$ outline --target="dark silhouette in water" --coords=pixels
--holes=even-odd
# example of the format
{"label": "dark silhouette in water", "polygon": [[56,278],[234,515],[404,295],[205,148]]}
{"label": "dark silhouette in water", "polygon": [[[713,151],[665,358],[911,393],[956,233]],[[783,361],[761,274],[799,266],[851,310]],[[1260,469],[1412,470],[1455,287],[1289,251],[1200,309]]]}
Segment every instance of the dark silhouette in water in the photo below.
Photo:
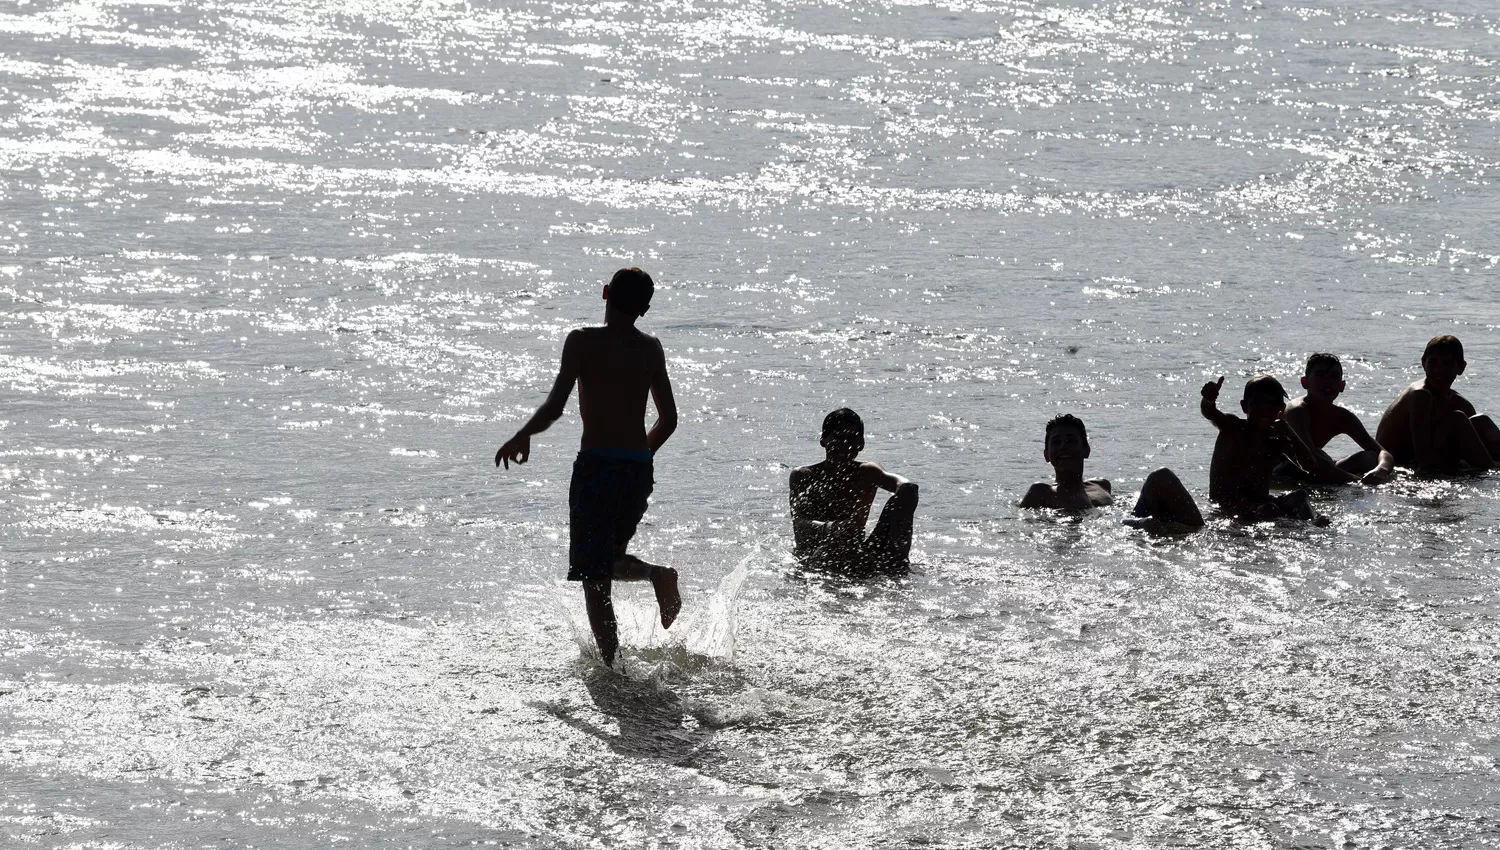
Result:
{"label": "dark silhouette in water", "polygon": [[[886,472],[877,464],[855,460],[864,447],[863,420],[852,410],[843,407],[825,416],[820,443],[826,452],[825,461],[793,470],[790,477],[790,502],[797,556],[808,566],[851,573],[901,572],[908,569],[915,511],[918,505],[918,486],[901,476]],[[864,530],[878,489],[894,491],[882,509],[874,529],[867,537]]]}
{"label": "dark silhouette in water", "polygon": [[1467,367],[1461,342],[1455,336],[1443,335],[1430,340],[1424,350],[1421,362],[1425,378],[1405,388],[1383,414],[1377,428],[1376,441],[1393,455],[1397,464],[1414,468],[1421,473],[1452,473],[1466,466],[1476,472],[1491,469],[1500,455],[1500,430],[1489,416],[1478,414],[1473,404],[1452,389],[1452,385]]}
{"label": "dark silhouette in water", "polygon": [[[650,581],[654,588],[664,629],[671,626],[681,608],[675,569],[643,562],[626,551],[646,508],[653,485],[653,457],[677,427],[677,413],[660,341],[634,328],[636,320],[646,312],[655,286],[651,277],[637,267],[617,272],[604,290],[605,326],[575,329],[565,341],[558,375],[545,402],[530,419],[496,454],[495,465],[527,462],[531,435],[545,431],[562,413],[575,382],[579,387],[579,407],[584,429],[569,491],[569,580],[582,582],[591,628],[605,665],[613,665],[618,649],[618,627],[612,599],[612,581]],[[648,433],[643,424],[648,394],[660,416]]]}

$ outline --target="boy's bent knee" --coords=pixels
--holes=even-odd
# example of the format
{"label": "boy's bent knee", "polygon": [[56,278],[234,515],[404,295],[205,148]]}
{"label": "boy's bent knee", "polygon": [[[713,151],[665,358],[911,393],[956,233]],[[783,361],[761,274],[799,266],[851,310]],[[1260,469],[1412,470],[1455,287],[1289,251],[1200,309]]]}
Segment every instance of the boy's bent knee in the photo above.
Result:
{"label": "boy's bent knee", "polygon": [[898,486],[890,501],[903,507],[914,509],[919,501],[919,486],[911,481]]}
{"label": "boy's bent knee", "polygon": [[1173,483],[1178,481],[1176,474],[1170,468],[1162,467],[1154,470],[1148,474],[1145,483],[1150,484],[1154,483],[1158,484],[1169,483]]}

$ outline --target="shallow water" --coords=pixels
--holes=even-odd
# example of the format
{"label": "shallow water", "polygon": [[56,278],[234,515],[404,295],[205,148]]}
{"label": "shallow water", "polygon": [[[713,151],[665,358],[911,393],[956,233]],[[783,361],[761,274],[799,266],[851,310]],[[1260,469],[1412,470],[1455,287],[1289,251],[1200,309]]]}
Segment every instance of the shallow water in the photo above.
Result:
{"label": "shallow water", "polygon": [[[1017,511],[1013,501],[1042,476],[1041,424],[1058,411],[1083,415],[1092,434],[1091,474],[1110,477],[1124,502],[1151,468],[1173,466],[1202,500],[1213,430],[1195,411],[1202,381],[1269,370],[1292,386],[1308,351],[1340,353],[1350,385],[1343,400],[1372,426],[1435,333],[1459,334],[1472,368],[1458,386],[1484,410],[1500,398],[1495,220],[1500,17],[1478,2],[1311,4],[904,2],[586,4],[17,2],[0,5],[0,268],[0,535],[0,845],[50,847],[991,847],[1474,847],[1500,844],[1496,726],[1498,489],[1493,476],[1318,493],[1332,527],[1215,525],[1194,537],[1150,537],[1121,526],[1122,506],[1077,522]],[[687,608],[670,634],[653,627],[649,590],[626,587],[623,677],[599,669],[565,567],[565,487],[579,431],[575,412],[536,440],[528,467],[497,473],[491,454],[543,398],[566,329],[601,318],[600,283],[620,264],[644,265],[660,284],[643,326],[663,338],[684,420],[657,463],[657,491],[636,551],[682,569]],[[922,484],[915,574],[897,583],[850,584],[797,574],[788,561],[785,481],[789,466],[818,459],[817,423],[840,403],[865,414],[869,457]]]}

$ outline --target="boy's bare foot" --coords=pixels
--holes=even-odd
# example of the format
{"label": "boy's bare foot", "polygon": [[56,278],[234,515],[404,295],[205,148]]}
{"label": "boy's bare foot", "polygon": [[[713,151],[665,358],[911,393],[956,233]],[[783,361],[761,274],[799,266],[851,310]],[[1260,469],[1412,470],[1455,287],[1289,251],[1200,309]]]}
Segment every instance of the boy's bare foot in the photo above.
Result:
{"label": "boy's bare foot", "polygon": [[660,611],[660,618],[663,628],[670,628],[680,612],[682,606],[677,582],[679,577],[675,569],[663,566],[653,566],[651,579]]}

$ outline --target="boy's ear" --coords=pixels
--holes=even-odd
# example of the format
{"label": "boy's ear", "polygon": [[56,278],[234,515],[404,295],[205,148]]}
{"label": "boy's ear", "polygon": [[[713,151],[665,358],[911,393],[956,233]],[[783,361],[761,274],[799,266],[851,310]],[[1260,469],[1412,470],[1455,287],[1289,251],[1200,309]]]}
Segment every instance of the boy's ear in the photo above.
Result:
{"label": "boy's ear", "polygon": [[1304,376],[1300,378],[1300,386],[1304,389],[1308,389],[1308,383],[1307,378],[1304,374]]}
{"label": "boy's ear", "polygon": [[644,316],[649,309],[649,304],[645,305],[645,306],[641,307],[638,316]]}
{"label": "boy's ear", "polygon": [[1457,374],[1462,374],[1464,371],[1467,365],[1466,361],[1460,359]]}
{"label": "boy's ear", "polygon": [[1248,415],[1248,401],[1242,398],[1240,402],[1240,406],[1242,411]]}
{"label": "boy's ear", "polygon": [[1050,464],[1050,453],[1048,449],[1044,446],[1043,452],[1044,460]]}
{"label": "boy's ear", "polygon": [[1346,390],[1346,381],[1342,380],[1339,383],[1339,392],[1342,393]]}
{"label": "boy's ear", "polygon": [[1090,446],[1087,440],[1083,440],[1083,456],[1086,460],[1090,456],[1091,452]]}
{"label": "boy's ear", "polygon": [[610,288],[608,284],[603,285],[603,291],[602,298],[607,301],[609,296]]}

